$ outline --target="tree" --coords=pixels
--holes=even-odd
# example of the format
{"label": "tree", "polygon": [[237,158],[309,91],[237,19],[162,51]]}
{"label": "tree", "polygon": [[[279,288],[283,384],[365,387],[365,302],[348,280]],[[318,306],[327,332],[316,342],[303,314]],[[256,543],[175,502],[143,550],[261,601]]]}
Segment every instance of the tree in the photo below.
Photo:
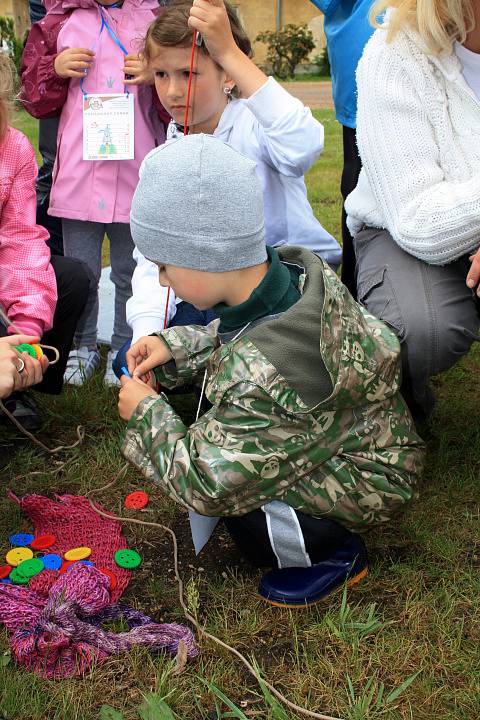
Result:
{"label": "tree", "polygon": [[278,31],[265,31],[257,35],[256,41],[266,44],[268,49],[267,54],[267,60],[271,65],[274,74],[281,78],[293,78],[296,68],[302,61],[306,59],[315,46],[313,35],[306,24],[300,25],[288,24]]}

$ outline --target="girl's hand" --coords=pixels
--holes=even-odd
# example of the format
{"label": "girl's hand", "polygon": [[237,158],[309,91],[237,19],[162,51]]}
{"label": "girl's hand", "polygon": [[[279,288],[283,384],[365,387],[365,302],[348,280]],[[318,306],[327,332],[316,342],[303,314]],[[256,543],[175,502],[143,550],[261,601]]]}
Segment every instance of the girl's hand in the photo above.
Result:
{"label": "girl's hand", "polygon": [[14,335],[0,339],[0,398],[8,397],[13,391],[23,390],[30,386],[38,383],[42,380],[44,372],[48,367],[48,360],[45,355],[39,360],[33,359],[27,352],[20,353],[12,347],[23,343],[34,344],[39,342],[39,338],[30,336],[18,335]]}
{"label": "girl's hand", "polygon": [[124,72],[126,77],[125,82],[126,85],[145,84],[150,85],[154,85],[154,75],[153,71],[149,70],[147,63],[137,54],[130,54],[125,57]]}
{"label": "girl's hand", "polygon": [[225,60],[228,56],[238,53],[238,48],[232,34],[230,24],[223,0],[194,0],[190,13],[188,24],[191,28],[198,31],[202,36],[209,53],[213,60],[223,67]]}
{"label": "girl's hand", "polygon": [[155,336],[147,336],[141,338],[127,351],[126,356],[128,369],[133,378],[141,378],[144,382],[148,382],[148,374],[150,370],[171,360],[172,355],[167,345],[159,338]]}
{"label": "girl's hand", "polygon": [[122,387],[119,393],[118,408],[120,416],[123,420],[129,421],[139,403],[146,397],[158,397],[158,394],[150,387],[142,382],[138,379],[129,379],[124,376],[121,379]]}
{"label": "girl's hand", "polygon": [[54,63],[54,70],[59,77],[66,78],[80,78],[84,77],[90,68],[95,54],[92,50],[84,48],[67,48],[56,56]]}
{"label": "girl's hand", "polygon": [[470,256],[471,267],[467,275],[466,283],[468,287],[473,289],[477,286],[477,296],[480,296],[480,287],[479,283],[480,279],[480,248],[474,255]]}

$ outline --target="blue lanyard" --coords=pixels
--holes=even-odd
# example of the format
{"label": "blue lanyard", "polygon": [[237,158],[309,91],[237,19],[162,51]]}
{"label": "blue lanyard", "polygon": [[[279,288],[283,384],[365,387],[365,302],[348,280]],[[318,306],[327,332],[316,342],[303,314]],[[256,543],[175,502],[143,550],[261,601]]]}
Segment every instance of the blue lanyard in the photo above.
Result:
{"label": "blue lanyard", "polygon": [[[104,14],[102,10],[100,10],[102,21],[100,29],[98,38],[100,38],[104,29],[106,29],[107,32],[124,54],[125,56],[129,54],[127,50],[118,37],[115,32],[110,26],[105,18]],[[87,95],[84,89],[84,83],[86,78],[82,78],[80,83],[80,87],[83,95]],[[124,86],[124,89],[127,96],[129,95],[129,91],[127,86]],[[116,4],[109,7],[120,7],[120,5]]]}

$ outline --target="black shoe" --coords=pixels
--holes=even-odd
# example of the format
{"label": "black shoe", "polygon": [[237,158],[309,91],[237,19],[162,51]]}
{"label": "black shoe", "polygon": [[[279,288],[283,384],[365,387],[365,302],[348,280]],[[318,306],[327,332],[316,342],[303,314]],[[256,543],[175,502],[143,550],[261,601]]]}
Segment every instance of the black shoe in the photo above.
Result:
{"label": "black shoe", "polygon": [[[37,406],[31,395],[21,392],[15,392],[3,400],[4,406],[26,430],[33,431],[38,430],[41,425],[41,421],[38,412]],[[0,409],[0,423],[4,425],[9,424],[13,426],[12,421]]]}

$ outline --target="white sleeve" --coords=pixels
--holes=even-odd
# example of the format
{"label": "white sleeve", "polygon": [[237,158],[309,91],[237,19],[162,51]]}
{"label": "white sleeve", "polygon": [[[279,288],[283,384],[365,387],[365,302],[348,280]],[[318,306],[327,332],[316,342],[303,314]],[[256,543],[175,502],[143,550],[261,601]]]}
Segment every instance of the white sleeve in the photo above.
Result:
{"label": "white sleeve", "polygon": [[[370,44],[358,67],[357,76],[358,91],[357,139],[364,172],[386,227],[394,239],[405,251],[427,263],[441,265],[449,263],[478,248],[480,227],[480,171],[467,180],[458,181],[446,180],[435,130],[430,121],[432,109],[428,107],[428,93],[421,91],[429,79],[415,59],[403,58],[390,46]],[[440,97],[436,102],[447,103],[447,98]]]}
{"label": "white sleeve", "polygon": [[[126,304],[126,315],[127,321],[133,332],[132,344],[142,337],[158,331],[164,328],[165,314],[168,288],[162,287],[159,282],[158,267],[147,259],[135,248],[133,256],[137,264],[132,277],[132,295]],[[175,294],[170,290],[167,325],[176,312]]]}
{"label": "white sleeve", "polygon": [[295,98],[270,76],[266,83],[247,99],[246,104],[255,117],[258,123],[256,127],[257,139],[264,160],[282,174],[297,177],[303,176],[317,159],[324,147],[324,128],[313,116],[309,108],[305,107],[301,101]]}

